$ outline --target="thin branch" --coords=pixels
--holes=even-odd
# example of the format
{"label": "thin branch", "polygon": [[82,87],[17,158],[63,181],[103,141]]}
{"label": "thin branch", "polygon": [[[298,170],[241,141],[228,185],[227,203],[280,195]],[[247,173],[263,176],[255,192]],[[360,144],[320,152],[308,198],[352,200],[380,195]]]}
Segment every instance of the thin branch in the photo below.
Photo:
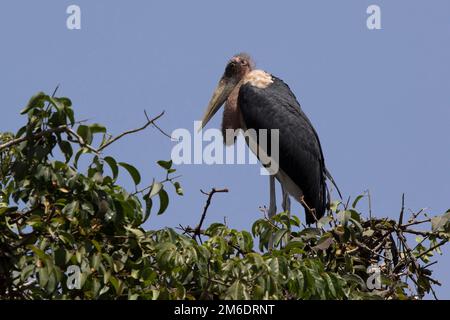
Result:
{"label": "thin branch", "polygon": [[392,261],[392,259],[391,259],[380,253],[379,253],[374,249],[372,249],[365,244],[361,242],[360,241],[355,239],[355,243],[359,246],[369,251],[373,254],[386,260],[387,261]]}
{"label": "thin branch", "polygon": [[10,147],[21,143],[30,139],[30,138],[34,140],[35,140],[49,134],[57,133],[66,131],[69,128],[65,125],[42,131],[38,133],[31,136],[26,136],[19,138],[13,139],[1,145],[0,146],[0,151],[1,151]]}
{"label": "thin branch", "polygon": [[415,221],[420,214],[424,213],[424,215],[427,216],[425,212],[425,208],[420,209],[418,212],[415,213],[410,210],[410,211],[412,215],[412,216],[409,220],[409,222],[411,222]]}
{"label": "thin branch", "polygon": [[349,196],[345,205],[344,206],[345,210],[347,210],[349,206],[349,204],[351,197]]}
{"label": "thin branch", "polygon": [[432,262],[424,266],[423,269],[426,269],[432,266],[433,265],[437,264],[438,262],[439,261],[436,261]]}
{"label": "thin branch", "polygon": [[49,135],[56,133],[60,133],[65,132],[70,136],[72,136],[76,139],[80,146],[85,147],[95,153],[99,152],[93,147],[85,142],[84,139],[68,126],[66,125],[62,125],[55,128],[48,129],[32,135],[30,136],[27,135],[23,137],[19,138],[13,139],[1,145],[0,146],[0,151],[1,151],[10,147],[21,143],[28,140],[36,140],[44,136]]}
{"label": "thin branch", "polygon": [[226,189],[218,189],[212,188],[211,192],[207,193],[202,190],[200,190],[202,193],[208,196],[206,203],[204,207],[202,215],[199,223],[195,229],[196,234],[200,239],[200,234],[201,228],[206,217],[207,211],[210,205],[211,201],[212,198],[215,193],[226,193],[230,190]]}
{"label": "thin branch", "polygon": [[421,220],[408,223],[400,226],[400,227],[405,228],[410,226],[417,225],[429,222],[431,222],[431,219],[424,219],[426,220]]}
{"label": "thin branch", "polygon": [[[153,187],[154,183],[154,180],[150,185],[142,189],[139,189],[132,193],[132,195],[135,195],[143,193]],[[159,183],[163,184],[167,182],[172,182],[177,179],[183,176],[181,175],[176,175],[178,176],[171,177],[161,181]]]}
{"label": "thin branch", "polygon": [[435,300],[439,300],[435,291],[433,287],[431,286],[430,285],[430,289]]}
{"label": "thin branch", "polygon": [[170,135],[164,131],[154,122],[157,119],[150,120],[148,116],[146,111],[144,109],[144,113],[146,117],[147,121],[152,122],[152,125],[161,133],[167,137],[171,139],[172,139],[171,135]]}
{"label": "thin branch", "polygon": [[53,98],[54,98],[60,86],[60,84],[57,84],[57,85],[54,90],[51,96]]}
{"label": "thin branch", "polygon": [[80,146],[84,147],[97,154],[99,153],[99,150],[97,150],[93,147],[84,141],[84,139],[73,130],[72,129],[67,127],[66,130],[67,133],[72,136],[76,139]]}
{"label": "thin branch", "polygon": [[369,216],[369,220],[373,219],[372,218],[372,207],[371,194],[369,189],[366,190],[366,191],[368,198],[368,202]]}
{"label": "thin branch", "polygon": [[402,202],[400,214],[399,219],[398,225],[401,226],[402,226],[403,222],[404,213],[405,203],[405,195],[403,192],[402,197]]}
{"label": "thin branch", "polygon": [[320,220],[317,219],[317,217],[315,213],[315,209],[310,208],[307,204],[304,199],[304,198],[303,194],[300,200],[300,203],[306,208],[313,217],[316,223]]}
{"label": "thin branch", "polygon": [[432,235],[435,235],[435,233],[428,231],[422,231],[410,229],[402,229],[403,233],[408,233],[410,234],[419,235],[424,237],[428,237]]}
{"label": "thin branch", "polygon": [[127,135],[135,133],[141,131],[145,129],[150,125],[154,124],[154,122],[163,116],[165,112],[163,111],[157,116],[152,119],[148,120],[146,124],[139,128],[127,131],[124,132],[109,140],[100,146],[98,150],[100,152],[113,143]]}
{"label": "thin branch", "polygon": [[418,259],[432,251],[438,248],[443,245],[447,242],[448,242],[448,239],[444,239],[442,240],[438,243],[435,245],[431,247],[427,250],[421,253],[420,255],[416,256],[416,259]]}
{"label": "thin branch", "polygon": [[[183,234],[188,234],[192,239],[196,239],[194,238],[199,235],[209,236],[211,235],[206,232],[206,230],[198,230],[197,228],[193,228],[189,226],[184,227],[180,223],[179,226],[175,228],[183,232]],[[227,244],[232,247],[236,250],[239,255],[240,253],[243,257],[248,253],[252,253],[256,251],[252,250],[251,250],[247,252],[242,249],[238,246],[234,244],[233,244],[231,240],[227,240]]]}

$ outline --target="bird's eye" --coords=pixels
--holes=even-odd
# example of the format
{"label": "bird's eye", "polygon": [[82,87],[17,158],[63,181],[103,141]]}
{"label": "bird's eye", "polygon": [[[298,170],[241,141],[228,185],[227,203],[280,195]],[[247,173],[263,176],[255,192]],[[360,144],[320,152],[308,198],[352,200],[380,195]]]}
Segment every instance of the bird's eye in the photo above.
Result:
{"label": "bird's eye", "polygon": [[241,62],[241,65],[246,66],[248,64],[247,61],[243,60],[239,61]]}

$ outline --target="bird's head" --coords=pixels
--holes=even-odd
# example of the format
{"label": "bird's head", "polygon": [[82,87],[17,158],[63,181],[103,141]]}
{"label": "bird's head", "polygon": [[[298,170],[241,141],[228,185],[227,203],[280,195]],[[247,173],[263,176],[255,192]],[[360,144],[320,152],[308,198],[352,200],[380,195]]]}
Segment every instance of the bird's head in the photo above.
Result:
{"label": "bird's head", "polygon": [[206,109],[200,128],[203,128],[207,123],[221,107],[235,88],[246,75],[254,69],[254,62],[248,54],[241,53],[232,57],[227,64],[224,73],[219,82]]}

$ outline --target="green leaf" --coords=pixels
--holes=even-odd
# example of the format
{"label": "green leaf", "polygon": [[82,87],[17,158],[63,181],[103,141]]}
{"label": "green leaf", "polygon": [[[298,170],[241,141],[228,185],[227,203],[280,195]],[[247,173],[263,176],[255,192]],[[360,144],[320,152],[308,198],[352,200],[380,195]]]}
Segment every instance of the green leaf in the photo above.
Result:
{"label": "green leaf", "polygon": [[111,276],[109,280],[110,282],[113,286],[115,290],[117,295],[120,295],[122,293],[123,285],[122,281],[118,279],[113,276]]}
{"label": "green leaf", "polygon": [[75,123],[75,118],[73,109],[69,107],[66,107],[65,110],[65,112],[70,122],[70,123],[72,127]]}
{"label": "green leaf", "polygon": [[28,249],[29,247],[40,259],[44,261],[47,260],[48,257],[43,250],[33,245],[28,245]]}
{"label": "green leaf", "polygon": [[90,130],[92,134],[101,133],[106,133],[106,127],[100,124],[96,123],[89,125]]}
{"label": "green leaf", "polygon": [[60,141],[58,144],[60,148],[66,159],[66,163],[69,162],[73,154],[73,150],[70,142],[66,141]]}
{"label": "green leaf", "polygon": [[326,236],[322,237],[319,241],[317,245],[312,248],[313,250],[317,251],[321,250],[324,251],[328,249],[334,241],[334,240],[332,236],[327,234]]}
{"label": "green leaf", "polygon": [[43,268],[38,268],[39,280],[39,284],[41,288],[45,288],[46,284],[47,285],[49,278],[49,276],[48,271],[46,267],[41,267]]}
{"label": "green leaf", "polygon": [[45,104],[45,102],[48,98],[48,97],[45,93],[41,92],[39,92],[30,99],[26,107],[21,110],[20,114],[25,114],[32,109],[37,108],[44,108]]}
{"label": "green leaf", "polygon": [[22,269],[21,274],[21,280],[23,281],[27,281],[29,277],[33,274],[35,269],[35,265],[34,264],[30,264],[28,265]]}
{"label": "green leaf", "polygon": [[56,288],[56,284],[57,280],[56,279],[55,272],[48,272],[48,281],[46,287],[46,291],[50,294],[54,292]]}
{"label": "green leaf", "polygon": [[95,240],[90,241],[92,242],[92,243],[100,254],[102,252],[102,248],[99,242]]}
{"label": "green leaf", "polygon": [[279,272],[280,272],[280,268],[279,259],[276,257],[274,257],[270,259],[269,265],[270,271],[273,275],[278,276]]}
{"label": "green leaf", "polygon": [[67,216],[71,217],[75,214],[74,213],[78,212],[79,208],[79,202],[76,200],[70,203],[63,208],[62,213],[67,215]]}
{"label": "green leaf", "polygon": [[158,212],[157,215],[159,215],[165,212],[168,206],[169,202],[169,198],[167,192],[163,189],[161,189],[159,193],[160,207]]}
{"label": "green leaf", "polygon": [[74,161],[74,167],[77,168],[79,159],[82,154],[90,152],[90,150],[86,148],[81,148],[77,153],[75,156]]}
{"label": "green leaf", "polygon": [[58,98],[50,97],[49,95],[48,99],[51,104],[59,111],[63,111],[64,107],[64,105]]}
{"label": "green leaf", "polygon": [[98,270],[99,266],[101,262],[101,254],[99,253],[97,253],[93,255],[91,259],[91,266],[94,270]]}
{"label": "green leaf", "polygon": [[346,226],[351,216],[351,212],[348,210],[344,210],[346,211],[339,212],[337,216],[339,220],[342,225]]}
{"label": "green leaf", "polygon": [[339,201],[333,201],[330,206],[330,210],[333,212],[337,212],[337,210],[340,203],[341,205],[341,202]]}
{"label": "green leaf", "polygon": [[158,194],[163,187],[162,183],[156,182],[155,181],[152,185],[152,187],[149,193],[149,198],[151,198]]}
{"label": "green leaf", "polygon": [[61,241],[66,244],[70,245],[74,244],[75,240],[75,239],[72,235],[72,234],[65,231],[60,231],[58,236]]}
{"label": "green leaf", "polygon": [[273,240],[273,243],[275,247],[278,246],[280,242],[283,237],[288,231],[287,229],[280,229],[275,232]]}
{"label": "green leaf", "polygon": [[363,194],[364,195],[360,195],[356,197],[352,204],[352,207],[355,208],[356,208],[357,204],[365,195]]}
{"label": "green leaf", "polygon": [[[6,213],[13,212],[17,210],[19,208],[17,207],[11,207],[1,206],[0,209],[0,216],[5,214]],[[1,205],[7,205],[5,204],[1,203],[3,204]]]}
{"label": "green leaf", "polygon": [[103,159],[110,167],[113,175],[113,179],[115,180],[117,178],[119,170],[118,167],[117,163],[115,159],[109,156],[108,156]]}
{"label": "green leaf", "polygon": [[152,199],[149,197],[148,196],[144,197],[144,198],[146,206],[144,216],[142,222],[143,223],[145,223],[148,219],[150,215],[151,211],[151,210],[153,203]]}
{"label": "green leaf", "polygon": [[138,238],[142,238],[145,237],[145,233],[141,230],[136,228],[128,227],[130,226],[125,226],[125,229],[129,231],[133,234]]}
{"label": "green leaf", "polygon": [[331,278],[327,273],[323,273],[322,275],[323,277],[326,281],[328,288],[330,291],[332,297],[337,297],[335,287]]}
{"label": "green leaf", "polygon": [[61,97],[57,98],[59,102],[63,104],[66,107],[70,107],[72,106],[72,102],[69,98],[65,97]]}
{"label": "green leaf", "polygon": [[136,185],[140,184],[141,178],[139,171],[133,166],[124,162],[119,162],[118,165],[119,165],[126,169],[132,178],[135,184]]}
{"label": "green leaf", "polygon": [[173,184],[175,188],[177,194],[182,196],[184,193],[182,188],[179,182],[174,182]]}
{"label": "green leaf", "polygon": [[325,226],[332,221],[332,217],[330,216],[323,216],[318,222],[318,227],[320,228],[324,226]]}
{"label": "green leaf", "polygon": [[77,134],[85,141],[83,142],[90,145],[92,142],[93,138],[91,130],[89,126],[83,125],[79,125],[78,129],[77,130]]}
{"label": "green leaf", "polygon": [[172,165],[172,160],[168,161],[159,160],[161,161],[157,161],[158,165],[159,165],[163,168],[167,170],[171,169]]}
{"label": "green leaf", "polygon": [[228,289],[227,291],[227,295],[233,300],[238,300],[242,298],[243,292],[244,287],[240,280],[236,280]]}
{"label": "green leaf", "polygon": [[358,231],[362,233],[364,229],[363,228],[361,224],[356,220],[352,218],[350,218],[349,221],[351,221],[355,226],[358,230]]}

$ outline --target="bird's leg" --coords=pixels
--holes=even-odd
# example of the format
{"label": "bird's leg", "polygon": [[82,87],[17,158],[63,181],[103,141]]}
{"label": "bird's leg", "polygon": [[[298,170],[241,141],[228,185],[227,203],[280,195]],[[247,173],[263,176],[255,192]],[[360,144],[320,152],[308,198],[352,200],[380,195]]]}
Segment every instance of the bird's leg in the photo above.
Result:
{"label": "bird's leg", "polygon": [[[275,186],[275,177],[272,175],[269,176],[270,192],[270,201],[268,213],[269,219],[271,219],[275,216],[276,212],[276,196],[275,191],[276,193]],[[269,250],[273,249],[273,236],[272,234],[269,240]]]}
{"label": "bird's leg", "polygon": [[[282,190],[283,201],[282,202],[283,211],[287,213],[287,214],[290,219],[291,211],[291,205],[289,193],[287,191],[284,187],[283,184],[281,184]],[[288,234],[288,239],[290,239],[291,232],[289,227]]]}
{"label": "bird's leg", "polygon": [[286,212],[290,217],[290,209],[291,205],[289,193],[285,190],[284,186],[282,184],[282,189],[283,199],[282,203],[283,211]]}
{"label": "bird's leg", "polygon": [[275,181],[275,177],[272,175],[270,175],[270,201],[268,214],[270,219],[276,214],[276,198]]}

